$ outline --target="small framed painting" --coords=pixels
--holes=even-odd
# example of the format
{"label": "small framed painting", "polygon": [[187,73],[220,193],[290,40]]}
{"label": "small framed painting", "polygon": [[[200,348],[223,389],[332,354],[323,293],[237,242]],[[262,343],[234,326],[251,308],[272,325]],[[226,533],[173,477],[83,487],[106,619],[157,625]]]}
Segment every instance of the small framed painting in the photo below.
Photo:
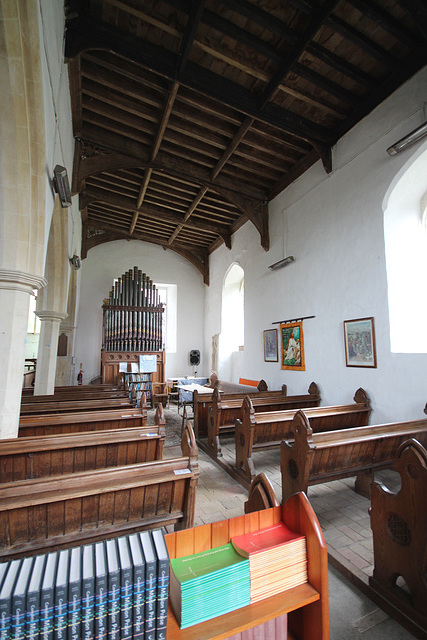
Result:
{"label": "small framed painting", "polygon": [[281,350],[282,354],[281,369],[305,371],[305,357],[302,321],[297,322],[280,324],[281,336]]}
{"label": "small framed painting", "polygon": [[264,330],[264,360],[267,362],[278,362],[278,342],[277,329],[271,329],[269,330]]}
{"label": "small framed painting", "polygon": [[364,367],[377,368],[374,322],[374,317],[372,317],[344,321],[344,332],[346,359],[346,367]]}

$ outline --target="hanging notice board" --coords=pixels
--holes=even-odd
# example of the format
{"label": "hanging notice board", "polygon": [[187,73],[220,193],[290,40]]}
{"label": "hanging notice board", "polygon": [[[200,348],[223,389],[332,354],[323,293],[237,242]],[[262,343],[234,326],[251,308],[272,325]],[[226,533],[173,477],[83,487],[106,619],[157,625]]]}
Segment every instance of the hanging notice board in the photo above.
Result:
{"label": "hanging notice board", "polygon": [[157,359],[156,355],[139,355],[139,369],[140,373],[153,373],[157,371]]}

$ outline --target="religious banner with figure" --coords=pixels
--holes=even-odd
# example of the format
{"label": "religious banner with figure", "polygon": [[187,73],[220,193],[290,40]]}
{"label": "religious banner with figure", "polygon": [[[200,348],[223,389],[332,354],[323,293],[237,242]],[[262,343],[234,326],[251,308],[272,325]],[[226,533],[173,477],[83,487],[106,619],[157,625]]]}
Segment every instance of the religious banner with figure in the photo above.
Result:
{"label": "religious banner with figure", "polygon": [[281,369],[305,371],[305,360],[303,336],[303,330],[302,321],[297,322],[285,323],[280,323],[281,339]]}

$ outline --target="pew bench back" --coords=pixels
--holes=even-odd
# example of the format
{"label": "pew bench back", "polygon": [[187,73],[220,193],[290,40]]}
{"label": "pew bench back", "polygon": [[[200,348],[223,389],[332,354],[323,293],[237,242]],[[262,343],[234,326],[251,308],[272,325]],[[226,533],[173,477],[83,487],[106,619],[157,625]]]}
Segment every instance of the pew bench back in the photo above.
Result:
{"label": "pew bench back", "polygon": [[116,467],[162,459],[165,439],[165,426],[148,426],[114,430],[85,432],[76,434],[41,436],[0,440],[0,483],[68,474],[110,467]]}
{"label": "pew bench back", "polygon": [[192,527],[194,522],[195,492],[198,479],[197,447],[191,427],[188,423],[184,429],[182,443],[182,456],[172,459],[156,461],[30,480],[24,480],[0,485],[0,558],[3,560],[46,552],[68,546],[84,544],[141,530],[171,525],[178,529]]}
{"label": "pew bench back", "polygon": [[[236,466],[238,473],[242,474],[244,479],[248,484],[257,475],[253,459],[253,452],[258,449],[280,446],[281,441],[292,438],[292,425],[294,417],[299,410],[288,410],[256,413],[249,398],[245,398],[242,407],[242,419],[237,419],[235,425],[235,444]],[[304,410],[313,431],[318,432],[333,431],[343,429],[350,429],[368,424],[371,412],[371,408],[369,399],[365,391],[359,388],[354,397],[354,404],[322,407],[312,407]]]}
{"label": "pew bench back", "polygon": [[[215,389],[212,398],[212,403],[208,411],[208,436],[207,451],[214,457],[222,456],[220,441],[220,435],[234,434],[236,420],[241,418],[244,397],[220,396]],[[256,414],[294,409],[313,407],[318,407],[320,403],[320,392],[318,386],[312,381],[307,394],[290,396],[286,395],[286,387],[279,391],[265,393],[261,392],[250,397],[253,409]]]}
{"label": "pew bench back", "polygon": [[103,411],[68,413],[24,416],[20,416],[18,437],[23,437],[56,434],[76,433],[88,431],[114,429],[146,426],[147,420],[147,413],[146,409],[128,407],[124,409],[115,409],[108,411]]}
{"label": "pew bench back", "polygon": [[427,444],[427,419],[397,423],[373,425],[324,433],[314,433],[307,413],[299,410],[293,421],[291,431],[292,440],[281,442],[282,495],[283,499],[295,492],[301,490],[307,492],[308,486],[357,475],[356,489],[364,495],[369,495],[369,488],[373,478],[374,471],[391,466],[395,458],[397,449],[407,438],[415,437],[422,445]]}

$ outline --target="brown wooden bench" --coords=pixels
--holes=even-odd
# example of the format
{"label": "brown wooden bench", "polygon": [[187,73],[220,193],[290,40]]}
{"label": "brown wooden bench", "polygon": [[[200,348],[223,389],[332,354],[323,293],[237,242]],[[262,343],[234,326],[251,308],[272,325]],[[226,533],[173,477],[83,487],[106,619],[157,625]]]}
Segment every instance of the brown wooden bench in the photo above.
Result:
{"label": "brown wooden bench", "polygon": [[[247,484],[257,475],[253,459],[253,452],[258,449],[262,449],[279,446],[282,440],[292,438],[291,425],[297,410],[286,410],[255,413],[251,398],[245,398],[242,407],[242,419],[237,419],[235,426],[235,440],[236,470]],[[310,418],[312,430],[321,432],[368,425],[371,411],[369,398],[363,389],[357,389],[354,398],[354,404],[306,408],[306,415]]]}
{"label": "brown wooden bench", "polygon": [[130,398],[122,397],[116,398],[105,398],[64,400],[58,401],[54,400],[45,402],[33,402],[26,404],[21,404],[20,415],[27,415],[42,414],[65,412],[87,411],[108,410],[106,409],[119,408],[123,409],[126,407],[130,408],[135,406],[135,400]]}
{"label": "brown wooden bench", "polygon": [[[88,384],[86,385],[63,385],[54,387],[54,393],[69,393],[72,395],[76,393],[80,393],[91,392],[99,393],[103,391],[107,393],[111,391],[124,391],[124,385],[101,384],[93,385],[95,384]],[[34,395],[34,388],[23,388],[22,391],[22,396],[30,397]]]}
{"label": "brown wooden bench", "polygon": [[[427,450],[415,439],[410,439],[401,443],[392,468],[400,475],[401,483],[400,490],[394,493],[380,483],[374,482],[371,486],[371,502],[370,515],[373,538],[374,566],[373,574],[368,582],[379,600],[380,606],[394,617],[418,638],[427,637],[427,584],[426,580],[427,560]],[[403,577],[404,584],[397,579]]]}
{"label": "brown wooden bench", "polygon": [[95,470],[44,478],[19,481],[0,485],[0,556],[3,560],[46,552],[66,546],[86,544],[98,540],[127,534],[134,531],[173,525],[176,530],[191,527],[194,521],[195,495],[198,478],[198,452],[192,428],[188,423],[184,429],[182,441],[182,456],[170,459]]}
{"label": "brown wooden bench", "polygon": [[[208,435],[208,429],[209,411],[213,401],[213,395],[199,394],[197,390],[193,394],[194,418],[194,430],[199,446],[204,447],[203,439],[207,439]],[[281,389],[269,391],[267,389],[260,391],[250,387],[240,388],[240,391],[224,392],[218,387],[211,387],[223,400],[232,399],[242,399],[246,396],[252,398],[257,397],[261,392],[263,396],[282,397],[287,394],[287,388],[284,384]]]}
{"label": "brown wooden bench", "polygon": [[122,389],[111,390],[107,391],[103,390],[99,391],[96,387],[92,390],[79,391],[79,387],[73,387],[76,391],[61,392],[57,391],[50,395],[23,395],[21,398],[21,404],[23,405],[39,403],[55,402],[78,400],[76,401],[84,400],[118,398],[129,398],[129,393]]}
{"label": "brown wooden bench", "polygon": [[113,409],[109,411],[77,412],[21,416],[19,423],[18,437],[24,437],[55,434],[65,434],[77,432],[112,429],[127,428],[147,425],[147,410],[143,408],[126,408],[124,409]]}
{"label": "brown wooden bench", "polygon": [[74,473],[102,468],[147,462],[162,459],[165,439],[165,426],[154,425],[149,427],[137,427],[85,432],[76,434],[41,436],[7,439],[0,440],[0,483]]}
{"label": "brown wooden bench", "polygon": [[[224,397],[215,389],[212,397],[212,401],[208,411],[208,436],[207,449],[211,456],[215,457],[222,456],[220,441],[220,435],[234,434],[236,419],[241,417],[244,397],[229,396]],[[320,406],[320,391],[316,383],[312,382],[309,387],[307,394],[287,396],[285,391],[260,392],[250,397],[255,413],[314,407]]]}
{"label": "brown wooden bench", "polygon": [[356,476],[356,490],[366,497],[370,497],[370,487],[375,471],[391,466],[395,458],[398,447],[409,438],[417,438],[423,445],[427,444],[427,419],[403,422],[364,426],[327,432],[314,433],[308,412],[300,410],[295,415],[291,425],[291,441],[281,442],[282,500],[296,492],[301,491],[307,492],[308,486],[346,477]]}

